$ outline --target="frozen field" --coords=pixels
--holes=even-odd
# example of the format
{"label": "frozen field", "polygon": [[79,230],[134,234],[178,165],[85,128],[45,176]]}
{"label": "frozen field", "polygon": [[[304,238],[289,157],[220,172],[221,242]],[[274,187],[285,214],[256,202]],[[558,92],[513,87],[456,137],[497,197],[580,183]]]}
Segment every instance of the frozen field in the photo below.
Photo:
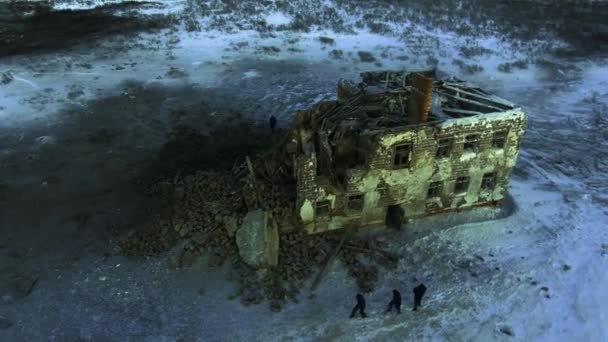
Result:
{"label": "frozen field", "polygon": [[[270,341],[437,340],[460,341],[608,341],[608,39],[602,19],[608,16],[606,5],[580,5],[578,16],[559,16],[566,12],[527,3],[530,13],[555,15],[542,20],[533,15],[514,28],[506,24],[521,13],[519,8],[500,7],[493,18],[482,5],[466,10],[476,1],[440,1],[426,8],[420,0],[406,8],[388,0],[359,4],[347,1],[187,1],[118,5],[116,1],[56,1],[57,8],[87,10],[105,4],[108,12],[127,18],[164,17],[163,25],[129,27],[130,32],[97,32],[60,47],[41,44],[0,54],[0,341]],[[406,235],[390,239],[402,257],[396,272],[382,274],[375,291],[367,296],[369,318],[348,320],[357,287],[336,262],[312,299],[305,290],[299,301],[274,314],[264,304],[246,307],[228,297],[235,291],[225,269],[209,269],[203,259],[187,270],[175,268],[173,255],[144,259],[128,259],[118,253],[114,240],[134,221],[153,212],[152,204],[132,185],[144,160],[156,152],[174,125],[181,123],[203,130],[231,119],[223,114],[236,111],[248,118],[265,122],[271,113],[279,119],[279,125],[287,125],[294,112],[334,96],[337,78],[357,79],[359,72],[380,69],[420,69],[435,66],[444,74],[456,75],[522,106],[528,114],[528,126],[510,188],[515,208],[509,217],[433,230],[414,239]],[[393,287],[402,291],[406,310],[398,317],[383,314]],[[421,280],[428,288],[423,310],[411,313],[411,289]]]}

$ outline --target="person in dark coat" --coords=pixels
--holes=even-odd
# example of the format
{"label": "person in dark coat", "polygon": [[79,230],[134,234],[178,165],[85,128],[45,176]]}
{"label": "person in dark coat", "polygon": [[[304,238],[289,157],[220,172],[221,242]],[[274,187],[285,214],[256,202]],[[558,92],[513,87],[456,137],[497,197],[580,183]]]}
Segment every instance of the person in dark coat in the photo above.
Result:
{"label": "person in dark coat", "polygon": [[399,291],[395,289],[393,291],[393,297],[389,304],[388,308],[386,312],[391,312],[394,305],[395,309],[396,307],[397,314],[400,314],[401,312],[400,307],[401,309],[401,304],[402,300],[401,299],[401,295]]}
{"label": "person in dark coat", "polygon": [[274,133],[277,122],[276,116],[275,118],[274,115],[271,115],[269,119],[270,128],[272,133]]}
{"label": "person in dark coat", "polygon": [[360,294],[357,294],[356,298],[357,302],[356,306],[353,309],[351,313],[350,318],[354,317],[357,311],[359,311],[362,318],[366,318],[367,316],[365,313],[365,306],[366,306],[364,297]]}
{"label": "person in dark coat", "polygon": [[420,283],[418,286],[413,289],[414,295],[414,299],[415,303],[414,306],[413,311],[417,311],[417,307],[421,306],[421,301],[425,293],[427,288],[423,285],[425,284]]}

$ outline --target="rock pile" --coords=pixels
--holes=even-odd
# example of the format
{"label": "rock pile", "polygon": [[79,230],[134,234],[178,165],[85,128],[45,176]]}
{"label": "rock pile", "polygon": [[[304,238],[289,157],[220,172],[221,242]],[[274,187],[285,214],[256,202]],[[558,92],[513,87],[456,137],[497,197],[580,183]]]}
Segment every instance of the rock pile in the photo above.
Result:
{"label": "rock pile", "polygon": [[[291,218],[295,191],[289,191],[289,187],[258,179],[255,184],[249,179],[243,183],[234,179],[232,175],[218,172],[199,172],[193,175],[162,182],[154,186],[149,193],[164,194],[171,198],[171,215],[164,219],[156,217],[146,234],[135,234],[123,245],[123,249],[146,254],[155,254],[167,250],[169,243],[180,239],[186,242],[178,257],[178,266],[183,267],[192,263],[198,256],[207,255],[212,266],[219,266],[227,261],[231,262],[232,278],[240,284],[235,296],[239,296],[245,305],[260,303],[267,299],[272,310],[278,311],[289,301],[297,301],[297,295],[304,285],[304,281],[315,275],[329,259],[340,243],[341,233],[330,233],[311,235],[293,228]],[[262,208],[280,226],[278,265],[261,270],[253,268],[240,256],[236,241],[246,213],[257,206]],[[396,257],[382,250],[377,241],[350,236],[341,249],[337,259],[346,266],[349,275],[355,279],[361,291],[370,292],[378,278],[378,267],[396,267]]]}
{"label": "rock pile", "polygon": [[283,230],[287,227],[294,226],[292,214],[295,207],[295,193],[296,195],[295,185],[291,186],[274,182],[257,180],[255,186],[249,177],[243,187],[243,198],[248,207],[253,208],[258,207],[269,213],[272,218],[276,220],[279,227]]}
{"label": "rock pile", "polygon": [[122,253],[128,256],[157,256],[169,250],[175,243],[177,236],[171,230],[169,222],[160,215],[154,215],[143,223],[138,225],[132,230],[127,238],[119,243]]}
{"label": "rock pile", "polygon": [[223,229],[226,221],[243,212],[242,196],[232,177],[213,172],[201,172],[174,181],[174,201],[173,226],[182,238],[191,238],[202,245],[207,235],[216,230]]}

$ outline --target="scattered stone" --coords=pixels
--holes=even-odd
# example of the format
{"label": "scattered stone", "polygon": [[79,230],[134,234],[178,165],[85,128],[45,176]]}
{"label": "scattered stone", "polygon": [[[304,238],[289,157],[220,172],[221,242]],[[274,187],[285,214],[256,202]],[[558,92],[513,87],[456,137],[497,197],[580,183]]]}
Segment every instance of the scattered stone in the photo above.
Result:
{"label": "scattered stone", "polygon": [[432,66],[430,67],[435,67],[439,64],[439,60],[436,57],[432,56],[428,56],[428,58],[426,60],[427,65]]}
{"label": "scattered stone", "polygon": [[0,270],[0,293],[4,301],[10,301],[27,297],[33,290],[39,278],[36,275],[19,271],[13,271],[9,269]]}
{"label": "scattered stone", "polygon": [[322,37],[319,37],[319,40],[322,44],[333,45],[335,44],[335,40],[332,38],[324,36],[320,36]]}
{"label": "scattered stone", "polygon": [[508,336],[513,337],[515,336],[513,329],[509,325],[503,324],[501,324],[497,326],[499,332],[503,334]]}
{"label": "scattered stone", "polygon": [[549,288],[545,286],[541,287],[541,290],[545,292],[548,292],[549,290]]}
{"label": "scattered stone", "polygon": [[173,67],[173,66],[166,72],[165,76],[171,78],[184,78],[188,76],[189,75],[185,72],[176,67]]}
{"label": "scattered stone", "polygon": [[367,51],[358,51],[358,55],[361,62],[366,63],[372,63],[376,61],[376,59],[372,53]]}
{"label": "scattered stone", "polygon": [[0,330],[5,330],[9,328],[14,325],[13,324],[12,321],[11,321],[7,318],[3,316],[0,316]]}
{"label": "scattered stone", "polygon": [[0,79],[0,84],[2,85],[6,85],[10,83],[14,80],[14,76],[13,75],[10,71],[5,71],[7,72],[2,73],[2,77]]}
{"label": "scattered stone", "polygon": [[190,246],[185,246],[181,251],[176,257],[176,264],[178,268],[183,268],[188,267],[194,264],[194,263],[199,256],[199,255],[198,251],[197,251]]}
{"label": "scattered stone", "polygon": [[69,91],[67,95],[67,97],[68,99],[73,101],[82,96],[85,94],[83,90],[81,89],[74,89],[70,91]]}
{"label": "scattered stone", "polygon": [[571,266],[567,264],[563,264],[565,265],[562,265],[562,270],[565,271],[569,271],[571,268]]}
{"label": "scattered stone", "polygon": [[343,59],[344,57],[344,53],[342,50],[336,49],[334,49],[329,52],[329,54],[330,58],[335,59]]}
{"label": "scattered stone", "polygon": [[511,73],[514,69],[518,69],[522,70],[528,68],[528,64],[526,61],[522,60],[518,60],[518,61],[507,63],[503,63],[498,65],[497,69],[501,72],[506,73]]}
{"label": "scattered stone", "polygon": [[533,281],[532,280],[531,285],[534,286],[538,285],[538,282],[537,281]]}
{"label": "scattered stone", "polygon": [[203,244],[204,244],[206,240],[206,236],[204,233],[200,232],[196,232],[192,235],[191,239],[197,243],[202,245]]}
{"label": "scattered stone", "polygon": [[472,74],[483,71],[483,67],[477,64],[467,64],[463,61],[459,59],[453,59],[452,63],[457,66],[458,66],[460,70],[468,74]]}
{"label": "scattered stone", "polygon": [[269,54],[276,54],[282,51],[281,50],[281,49],[275,46],[260,46],[259,49],[261,52]]}
{"label": "scattered stone", "polygon": [[493,53],[493,51],[484,47],[479,46],[473,47],[465,46],[463,46],[459,48],[461,56],[465,57],[466,58],[470,58],[474,57]]}

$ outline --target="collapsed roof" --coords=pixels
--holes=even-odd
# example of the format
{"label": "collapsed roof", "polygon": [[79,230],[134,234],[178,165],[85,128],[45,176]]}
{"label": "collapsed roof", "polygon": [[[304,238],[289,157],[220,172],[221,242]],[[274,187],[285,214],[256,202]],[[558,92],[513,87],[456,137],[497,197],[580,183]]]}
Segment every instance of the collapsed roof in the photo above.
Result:
{"label": "collapsed roof", "polygon": [[322,113],[318,116],[316,122],[323,122],[319,128],[324,129],[338,123],[342,123],[350,127],[354,121],[358,123],[358,127],[366,129],[386,128],[411,125],[433,121],[439,121],[505,111],[516,107],[512,103],[496,96],[489,94],[473,84],[454,78],[442,80],[437,80],[435,70],[412,72],[411,73],[395,71],[366,72],[361,74],[362,82],[357,85],[345,80],[340,80],[338,84],[338,102],[333,110]]}
{"label": "collapsed roof", "polygon": [[437,80],[435,70],[415,72],[387,71],[361,73],[362,82],[357,84],[344,80],[338,81],[337,94],[337,101],[320,102],[309,110],[298,113],[291,129],[292,141],[297,142],[292,148],[291,152],[309,154],[315,152],[319,157],[319,175],[326,175],[335,180],[340,178],[341,171],[365,164],[365,158],[372,146],[371,140],[375,134],[393,130],[401,130],[422,125],[434,125],[445,121],[468,117],[480,116],[514,109],[515,105],[494,95],[489,94],[472,84],[454,78]]}
{"label": "collapsed roof", "polygon": [[365,158],[372,146],[373,136],[387,131],[413,128],[423,125],[431,125],[462,118],[480,116],[514,109],[515,105],[508,101],[487,93],[475,85],[455,78],[437,79],[435,69],[415,72],[391,71],[361,72],[361,82],[357,84],[343,79],[338,82],[337,91],[337,101],[327,101],[319,102],[310,109],[297,113],[288,132],[275,147],[253,162],[255,167],[263,169],[262,173],[268,181],[281,174],[290,178],[294,176],[294,155],[316,153],[319,158],[319,175],[326,175],[335,181],[340,179],[345,170],[365,164]]}

